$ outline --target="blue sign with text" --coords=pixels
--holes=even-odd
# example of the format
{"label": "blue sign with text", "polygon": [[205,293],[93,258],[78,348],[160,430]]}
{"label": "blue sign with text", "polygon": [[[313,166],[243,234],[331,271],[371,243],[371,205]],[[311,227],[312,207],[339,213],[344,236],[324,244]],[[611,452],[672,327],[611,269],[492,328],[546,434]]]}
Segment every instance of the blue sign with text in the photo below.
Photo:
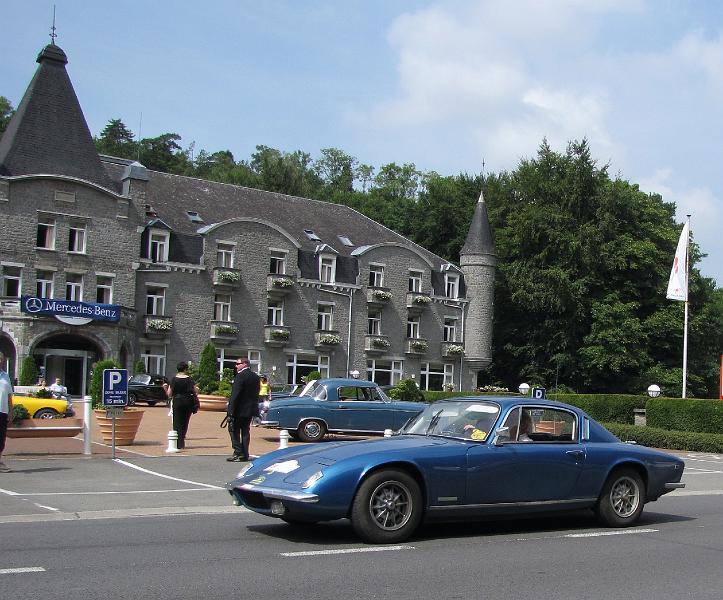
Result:
{"label": "blue sign with text", "polygon": [[120,318],[121,309],[120,305],[90,303],[43,298],[32,296],[21,296],[21,312],[32,314],[40,314],[56,316],[83,318],[94,320],[118,322]]}
{"label": "blue sign with text", "polygon": [[102,394],[103,406],[126,406],[128,402],[128,373],[127,369],[105,369],[103,372]]}

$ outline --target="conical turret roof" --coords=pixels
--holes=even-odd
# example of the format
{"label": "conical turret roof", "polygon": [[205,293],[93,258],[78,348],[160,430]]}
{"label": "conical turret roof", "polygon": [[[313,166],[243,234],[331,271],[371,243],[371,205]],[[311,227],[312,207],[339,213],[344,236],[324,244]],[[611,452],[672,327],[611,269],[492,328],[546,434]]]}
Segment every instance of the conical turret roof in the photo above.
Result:
{"label": "conical turret roof", "polygon": [[102,165],[90,132],[66,69],[67,56],[60,47],[50,44],[41,51],[37,59],[39,66],[23,98],[0,141],[0,175],[12,176],[36,174],[64,175],[84,179],[111,189],[112,185]]}
{"label": "conical turret roof", "polygon": [[464,244],[459,255],[482,254],[495,255],[495,249],[488,217],[487,210],[483,195],[483,191],[480,191],[480,195],[477,203],[475,209],[469,230]]}

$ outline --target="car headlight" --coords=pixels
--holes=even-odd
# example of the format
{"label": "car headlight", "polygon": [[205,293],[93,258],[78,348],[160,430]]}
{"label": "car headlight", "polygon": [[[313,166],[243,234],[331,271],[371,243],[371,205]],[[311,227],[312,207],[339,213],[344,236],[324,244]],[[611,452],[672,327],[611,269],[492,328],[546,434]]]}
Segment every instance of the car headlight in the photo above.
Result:
{"label": "car headlight", "polygon": [[243,476],[253,467],[253,463],[249,462],[241,468],[237,475],[237,478],[241,478]]}
{"label": "car headlight", "polygon": [[318,481],[323,477],[323,472],[320,470],[312,474],[301,486],[304,490],[310,487]]}

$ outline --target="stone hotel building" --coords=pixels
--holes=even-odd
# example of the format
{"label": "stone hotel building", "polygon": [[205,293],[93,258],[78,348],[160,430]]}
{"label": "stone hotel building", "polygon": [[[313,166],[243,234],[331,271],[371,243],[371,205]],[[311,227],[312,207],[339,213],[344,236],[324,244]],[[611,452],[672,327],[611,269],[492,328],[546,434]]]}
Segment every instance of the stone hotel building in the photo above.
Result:
{"label": "stone hotel building", "polygon": [[136,360],[144,360],[148,371],[171,375],[178,360],[198,360],[201,349],[210,339],[218,349],[219,371],[243,355],[276,383],[296,382],[313,369],[327,376],[346,376],[354,371],[383,385],[414,377],[422,389],[440,389],[448,383],[460,390],[475,387],[478,371],[490,363],[495,254],[485,205],[481,194],[458,265],[448,262],[349,207],[148,170],[142,164],[98,154],[66,69],[67,56],[53,43],[39,52],[37,70],[0,143],[0,211],[3,233],[0,237],[0,348],[9,358],[10,376],[18,376],[20,362],[30,354],[44,370],[47,380],[59,375],[74,395],[86,392],[93,363],[112,357],[131,370]]}

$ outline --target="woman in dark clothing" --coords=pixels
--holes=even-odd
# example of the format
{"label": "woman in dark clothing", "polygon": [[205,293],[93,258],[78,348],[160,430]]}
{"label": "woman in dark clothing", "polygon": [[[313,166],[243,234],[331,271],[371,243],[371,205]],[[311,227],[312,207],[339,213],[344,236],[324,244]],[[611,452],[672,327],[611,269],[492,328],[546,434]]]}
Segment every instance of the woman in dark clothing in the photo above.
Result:
{"label": "woman in dark clothing", "polygon": [[188,362],[182,361],[177,364],[177,373],[173,378],[169,384],[163,384],[167,397],[171,398],[171,403],[173,419],[173,429],[177,432],[178,438],[177,448],[182,450],[185,446],[185,439],[191,414],[195,414],[198,410],[198,396],[199,391],[193,380],[188,374]]}

